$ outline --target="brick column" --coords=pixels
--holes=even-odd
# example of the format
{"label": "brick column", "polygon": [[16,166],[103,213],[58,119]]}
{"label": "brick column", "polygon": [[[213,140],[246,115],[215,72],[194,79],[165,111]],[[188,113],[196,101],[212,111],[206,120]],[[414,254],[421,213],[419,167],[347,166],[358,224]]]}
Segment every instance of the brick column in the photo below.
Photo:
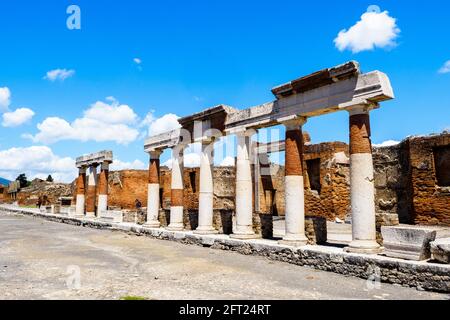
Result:
{"label": "brick column", "polygon": [[95,217],[95,210],[96,196],[97,174],[97,165],[91,165],[88,180],[87,198],[86,201],[86,217],[93,218]]}
{"label": "brick column", "polygon": [[101,164],[101,171],[99,177],[98,185],[99,191],[97,209],[97,217],[101,217],[104,212],[105,214],[107,210],[108,194],[108,183],[109,167],[109,163],[105,162]]}
{"label": "brick column", "polygon": [[380,247],[376,240],[376,224],[374,190],[374,174],[372,152],[369,111],[371,106],[365,105],[357,105],[348,110],[350,114],[350,177],[351,199],[352,231],[353,239],[349,247],[345,251],[352,252],[374,254],[380,252]]}
{"label": "brick column", "polygon": [[245,239],[258,238],[253,229],[253,207],[252,203],[253,197],[253,190],[250,155],[251,136],[254,131],[252,130],[244,130],[236,133],[237,137],[237,149],[236,172],[235,206],[236,218],[236,227],[231,236],[232,238]]}
{"label": "brick column", "polygon": [[160,204],[160,156],[162,152],[161,150],[154,150],[149,152],[150,157],[149,170],[148,188],[147,207],[147,217],[146,221],[145,226],[157,228],[161,227],[160,226],[159,218]]}
{"label": "brick column", "polygon": [[172,160],[171,193],[170,223],[167,229],[171,231],[180,231],[184,229],[183,218],[183,213],[184,209],[183,202],[184,193],[183,191],[184,187],[183,182],[183,150],[185,148],[179,145],[172,149]]}
{"label": "brick column", "polygon": [[83,217],[85,213],[85,196],[86,174],[86,169],[85,167],[81,167],[80,169],[79,167],[79,175],[76,182],[76,216],[81,217]]}
{"label": "brick column", "polygon": [[285,157],[285,215],[286,233],[284,239],[279,243],[297,246],[306,245],[308,240],[305,234],[305,215],[304,192],[303,167],[303,140],[302,127],[306,122],[306,118],[301,117],[283,122],[286,128]]}
{"label": "brick column", "polygon": [[201,234],[212,234],[219,232],[213,228],[213,199],[214,201],[213,193],[214,189],[213,182],[213,170],[214,148],[214,139],[202,140],[202,150],[200,162],[199,203],[199,208],[198,212],[199,216],[199,224],[194,233]]}

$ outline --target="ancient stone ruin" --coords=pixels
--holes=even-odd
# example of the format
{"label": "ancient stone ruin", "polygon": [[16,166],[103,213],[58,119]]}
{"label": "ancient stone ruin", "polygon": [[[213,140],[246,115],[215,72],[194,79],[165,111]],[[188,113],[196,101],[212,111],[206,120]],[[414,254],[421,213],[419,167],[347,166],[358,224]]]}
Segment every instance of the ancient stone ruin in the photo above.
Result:
{"label": "ancient stone ruin", "polygon": [[[439,261],[448,263],[446,238],[450,236],[446,227],[450,227],[450,133],[445,133],[421,137],[410,137],[396,145],[385,147],[373,147],[371,142],[370,111],[380,108],[382,102],[395,98],[388,76],[378,71],[361,74],[358,62],[350,62],[288,82],[272,89],[275,99],[271,102],[241,110],[225,105],[219,105],[179,119],[180,128],[146,139],[144,150],[149,154],[149,170],[108,171],[113,159],[112,151],[100,152],[78,158],[76,164],[80,172],[70,196],[66,190],[57,197],[53,195],[49,202],[68,200],[72,194],[76,200],[68,212],[69,216],[84,219],[131,223],[147,228],[177,232],[191,231],[196,235],[226,234],[231,239],[245,240],[263,238],[274,240],[283,245],[302,247],[308,244],[327,244],[327,222],[351,223],[351,241],[345,248],[346,253],[383,254],[401,259],[424,260],[432,258],[434,250]],[[349,145],[343,142],[330,142],[311,144],[309,135],[301,129],[309,118],[345,110],[349,116]],[[235,135],[237,139],[236,167],[214,167],[214,142],[224,135]],[[286,135],[283,140],[259,144],[252,139],[259,129],[280,125],[285,125]],[[202,147],[200,168],[184,168],[184,151],[191,143],[200,143]],[[0,202],[18,199],[20,204],[35,198],[37,194],[6,187],[0,188]],[[161,167],[160,156],[165,149],[172,149],[171,168]],[[270,163],[269,153],[285,151],[285,165]],[[274,235],[274,226],[281,217],[284,221],[282,239]],[[142,208],[135,208],[135,199],[142,201]]]}

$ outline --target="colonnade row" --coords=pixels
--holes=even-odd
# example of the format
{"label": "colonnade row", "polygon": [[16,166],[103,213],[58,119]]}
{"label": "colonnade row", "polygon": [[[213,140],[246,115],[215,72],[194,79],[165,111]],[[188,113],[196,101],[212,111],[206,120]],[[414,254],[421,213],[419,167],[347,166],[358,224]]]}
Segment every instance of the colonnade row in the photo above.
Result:
{"label": "colonnade row", "polygon": [[[370,135],[370,120],[369,113],[372,109],[370,105],[362,104],[348,109],[350,129],[350,177],[352,228],[353,240],[346,250],[350,252],[367,253],[379,253],[380,247],[376,240],[376,226],[372,150]],[[291,117],[286,120],[278,120],[286,127],[285,168],[285,211],[286,233],[281,243],[296,246],[306,245],[308,240],[305,234],[305,213],[303,163],[303,150],[304,146],[302,128],[307,121],[306,117]],[[253,230],[252,220],[253,212],[252,202],[253,194],[250,156],[250,143],[254,129],[243,129],[233,133],[237,135],[237,148],[235,204],[236,226],[231,237],[241,239],[249,239],[258,237]],[[218,232],[213,226],[213,192],[214,188],[213,169],[213,149],[214,139],[203,139],[200,167],[199,216],[198,228],[194,232],[198,234],[213,234]],[[172,148],[172,162],[170,222],[166,229],[173,231],[179,231],[184,229],[183,220],[183,157],[184,145],[177,145]],[[152,227],[160,227],[159,217],[160,207],[160,157],[162,149],[149,150],[150,158],[148,188],[147,220],[146,225]]]}
{"label": "colonnade row", "polygon": [[[79,167],[79,174],[76,183],[76,216],[80,217],[85,216],[89,218],[100,217],[103,213],[107,211],[108,195],[108,188],[109,162],[103,162],[101,163],[94,163],[87,166],[83,166]],[[100,169],[100,174],[97,173],[99,167]]]}

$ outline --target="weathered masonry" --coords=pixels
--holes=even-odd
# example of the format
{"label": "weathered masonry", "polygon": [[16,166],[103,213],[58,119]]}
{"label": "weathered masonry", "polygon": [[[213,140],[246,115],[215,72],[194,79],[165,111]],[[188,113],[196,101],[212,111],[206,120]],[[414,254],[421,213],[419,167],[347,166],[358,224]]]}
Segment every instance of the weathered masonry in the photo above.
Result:
{"label": "weathered masonry", "polygon": [[[202,146],[200,173],[199,223],[196,233],[217,233],[212,224],[213,211],[211,194],[214,182],[212,178],[212,143],[221,133],[237,135],[236,188],[235,211],[236,217],[236,227],[232,234],[234,238],[247,239],[256,237],[252,227],[253,201],[250,140],[258,129],[281,124],[286,126],[285,191],[286,234],[281,243],[300,247],[308,242],[305,233],[305,211],[303,166],[303,153],[304,145],[302,129],[308,118],[338,111],[345,111],[349,113],[350,133],[350,173],[353,240],[347,249],[351,252],[366,253],[379,253],[380,247],[376,240],[376,231],[372,152],[370,137],[370,111],[380,107],[379,103],[394,98],[393,91],[387,76],[379,71],[361,74],[358,62],[351,62],[317,72],[274,88],[275,101],[243,110],[237,110],[224,105],[220,105],[190,116],[180,119],[181,129],[149,138],[145,145],[145,151],[150,153],[150,164],[166,148],[172,148],[172,187],[170,221],[169,230],[180,230],[184,228],[182,216],[183,208],[183,185],[182,181],[183,163],[183,151],[190,143],[201,142]],[[149,208],[153,208],[151,213],[147,215],[147,223],[155,225],[156,209],[160,205],[155,200],[157,191],[155,169],[150,165],[149,176]]]}
{"label": "weathered masonry", "polygon": [[[76,159],[76,165],[79,170],[79,175],[76,182],[76,211],[75,216],[82,217],[85,215],[88,217],[101,217],[107,213],[108,193],[108,182],[109,166],[113,161],[113,155],[112,151],[104,151],[88,155],[82,156]],[[100,175],[97,174],[97,167],[101,168]],[[87,171],[89,168],[89,174],[87,177]]]}

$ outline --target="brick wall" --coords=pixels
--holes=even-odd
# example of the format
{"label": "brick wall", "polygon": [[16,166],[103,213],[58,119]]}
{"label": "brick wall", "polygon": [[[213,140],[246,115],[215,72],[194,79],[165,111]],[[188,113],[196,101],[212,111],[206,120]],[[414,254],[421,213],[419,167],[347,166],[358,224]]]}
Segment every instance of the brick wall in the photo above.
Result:
{"label": "brick wall", "polygon": [[376,197],[377,211],[387,213],[398,213],[400,223],[450,226],[450,185],[439,185],[448,180],[450,157],[450,133],[443,134],[408,138],[396,146],[375,149],[374,154]]}

